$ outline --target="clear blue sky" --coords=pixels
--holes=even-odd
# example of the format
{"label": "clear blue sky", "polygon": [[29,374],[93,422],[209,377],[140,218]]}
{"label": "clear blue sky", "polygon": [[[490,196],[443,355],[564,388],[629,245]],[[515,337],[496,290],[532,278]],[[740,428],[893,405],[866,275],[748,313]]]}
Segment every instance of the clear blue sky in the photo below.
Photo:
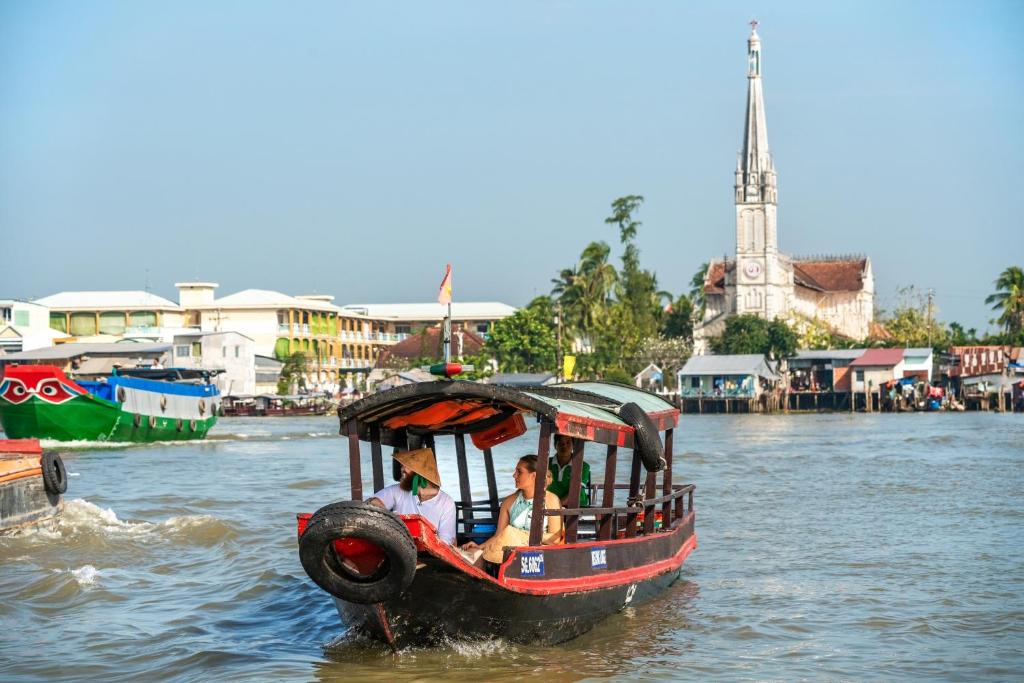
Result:
{"label": "clear blue sky", "polygon": [[985,328],[989,315],[982,302],[1002,268],[1024,262],[1020,201],[1024,193],[1024,2],[705,3],[653,2],[386,3],[382,2],[64,2],[0,0],[0,296],[37,297],[68,289],[143,289],[174,298],[173,282],[197,278],[218,281],[221,295],[249,287],[334,294],[338,303],[432,300],[447,261],[454,262],[456,300],[500,300],[517,306],[550,289],[550,280],[593,239],[618,239],[603,222],[612,199],[631,192],[646,196],[639,239],[643,264],[655,270],[662,288],[683,292],[700,262],[734,249],[732,174],[743,126],[747,21],[760,20],[769,139],[779,177],[780,248],[792,254],[865,252],[873,261],[881,306],[892,307],[897,286],[935,287],[940,317]]}

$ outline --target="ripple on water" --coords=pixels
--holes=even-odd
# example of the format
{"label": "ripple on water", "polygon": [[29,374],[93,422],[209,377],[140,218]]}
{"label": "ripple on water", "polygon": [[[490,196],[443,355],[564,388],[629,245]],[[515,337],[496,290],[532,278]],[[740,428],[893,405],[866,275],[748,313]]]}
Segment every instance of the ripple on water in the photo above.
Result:
{"label": "ripple on water", "polygon": [[[54,680],[69,676],[95,681],[204,680],[346,681],[369,680],[660,679],[755,680],[1024,679],[1024,580],[1019,559],[1024,421],[1012,416],[801,416],[685,418],[677,437],[677,472],[697,485],[699,547],[685,565],[682,580],[653,602],[629,607],[575,641],[551,647],[453,640],[437,648],[411,648],[397,653],[347,632],[330,599],[305,576],[296,554],[294,510],[314,510],[347,491],[344,446],[331,419],[221,420],[207,441],[153,445],[75,444],[67,459],[76,473],[64,518],[52,527],[0,538],[0,681]],[[437,441],[443,480],[458,481],[451,439]],[[599,478],[604,452],[587,448],[587,457]],[[628,477],[629,458],[620,458],[622,480]],[[498,473],[504,491],[510,469]],[[473,493],[487,490],[482,475]],[[23,657],[38,650],[47,657]]]}

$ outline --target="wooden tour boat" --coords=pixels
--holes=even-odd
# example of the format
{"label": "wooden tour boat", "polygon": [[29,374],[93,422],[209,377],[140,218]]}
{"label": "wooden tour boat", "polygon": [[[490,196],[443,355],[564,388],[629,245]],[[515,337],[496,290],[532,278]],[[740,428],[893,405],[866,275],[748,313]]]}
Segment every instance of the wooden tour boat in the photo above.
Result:
{"label": "wooden tour boat", "polygon": [[59,515],[62,505],[62,495],[67,489],[67,471],[59,455],[48,451],[43,452],[37,439],[0,439],[0,534],[53,520]]}
{"label": "wooden tour boat", "polygon": [[[299,554],[305,571],[318,585],[332,595],[343,622],[396,648],[459,639],[503,638],[515,642],[557,643],[577,637],[611,614],[649,598],[676,581],[685,558],[696,546],[693,484],[673,484],[672,442],[680,411],[660,397],[622,384],[582,382],[523,389],[461,381],[437,381],[403,386],[376,394],[338,409],[342,433],[348,440],[352,500],[329,504],[313,514],[298,514]],[[458,542],[487,539],[494,531],[500,504],[492,447],[527,433],[524,414],[539,420],[539,441],[516,455],[537,452],[536,481],[545,481],[552,433],[573,437],[572,476],[567,501],[579,500],[585,443],[603,444],[602,454],[588,453],[589,460],[604,459],[604,481],[592,487],[595,507],[544,509],[544,487],[536,486],[529,546],[504,548],[504,560],[493,574],[469,564],[461,552],[440,540],[433,525],[420,515],[395,515],[365,502],[360,441],[369,441],[373,490],[384,487],[383,445],[401,451],[434,446],[437,437],[453,437],[459,473]],[[544,519],[557,515],[564,519],[564,543],[541,545]],[[472,500],[469,467],[482,466],[487,471],[488,499]],[[619,448],[632,449],[629,483],[615,481]],[[466,434],[479,453],[467,453]]]}

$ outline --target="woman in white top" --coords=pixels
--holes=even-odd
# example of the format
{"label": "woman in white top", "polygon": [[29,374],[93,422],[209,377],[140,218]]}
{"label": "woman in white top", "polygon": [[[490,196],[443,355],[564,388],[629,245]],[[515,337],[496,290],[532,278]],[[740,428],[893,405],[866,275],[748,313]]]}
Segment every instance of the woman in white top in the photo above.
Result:
{"label": "woman in white top", "polygon": [[[527,455],[520,459],[513,475],[517,490],[505,498],[501,504],[494,536],[479,545],[471,541],[461,546],[463,550],[472,550],[480,547],[483,551],[482,559],[494,563],[501,563],[504,558],[504,548],[529,545],[529,536],[533,513],[533,503],[536,481],[537,455]],[[562,517],[549,515],[541,544],[556,544],[562,542]],[[562,507],[557,495],[549,491],[545,491],[545,509],[556,510]]]}

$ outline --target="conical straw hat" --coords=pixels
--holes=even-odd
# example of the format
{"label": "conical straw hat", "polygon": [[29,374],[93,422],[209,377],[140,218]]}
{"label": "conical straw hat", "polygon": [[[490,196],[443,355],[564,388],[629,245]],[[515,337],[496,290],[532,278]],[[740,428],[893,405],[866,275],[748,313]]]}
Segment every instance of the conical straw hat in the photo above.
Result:
{"label": "conical straw hat", "polygon": [[430,448],[423,448],[419,449],[395,453],[393,456],[397,461],[413,472],[420,475],[435,485],[440,486],[441,482],[439,473],[436,464],[436,459],[433,452]]}

